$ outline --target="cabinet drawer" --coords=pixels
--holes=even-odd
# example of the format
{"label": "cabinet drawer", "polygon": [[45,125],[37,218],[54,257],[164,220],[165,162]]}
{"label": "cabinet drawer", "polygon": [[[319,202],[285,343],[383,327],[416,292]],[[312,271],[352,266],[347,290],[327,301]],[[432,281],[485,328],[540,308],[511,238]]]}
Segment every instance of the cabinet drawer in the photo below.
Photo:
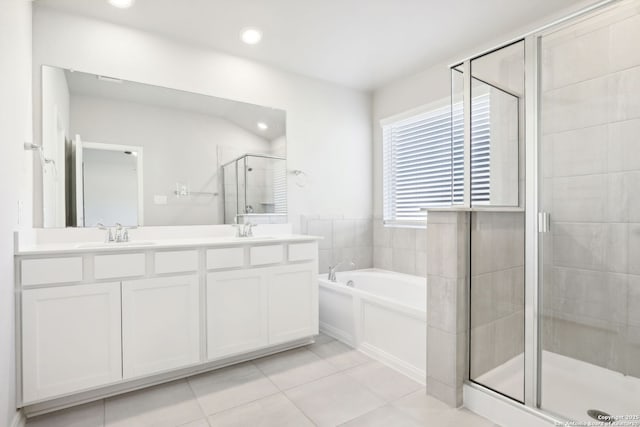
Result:
{"label": "cabinet drawer", "polygon": [[211,269],[235,268],[244,266],[244,248],[225,248],[221,249],[213,249],[207,250],[207,268]]}
{"label": "cabinet drawer", "polygon": [[160,274],[171,273],[192,272],[198,270],[198,252],[194,250],[192,251],[180,251],[158,252],[155,255],[155,273]]}
{"label": "cabinet drawer", "polygon": [[103,279],[121,277],[129,277],[144,276],[146,271],[146,263],[145,254],[140,253],[136,254],[96,255],[94,262],[94,277],[97,279]]}
{"label": "cabinet drawer", "polygon": [[294,261],[311,260],[316,258],[317,254],[317,246],[315,242],[309,242],[311,243],[289,244],[288,261]]}
{"label": "cabinet drawer", "polygon": [[78,282],[83,281],[83,266],[82,257],[69,257],[65,258],[31,259],[21,261],[21,282],[23,286],[46,284]]}
{"label": "cabinet drawer", "polygon": [[268,246],[259,246],[250,248],[250,265],[254,266],[258,265],[262,265],[278,263],[282,262],[283,258],[283,245],[270,245]]}

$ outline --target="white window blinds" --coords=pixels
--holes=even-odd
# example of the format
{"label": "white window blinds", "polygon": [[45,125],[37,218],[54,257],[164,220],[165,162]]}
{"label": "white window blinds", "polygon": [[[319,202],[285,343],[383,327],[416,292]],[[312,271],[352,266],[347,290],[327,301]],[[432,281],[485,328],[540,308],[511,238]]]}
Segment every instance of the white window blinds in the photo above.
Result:
{"label": "white window blinds", "polygon": [[[383,124],[383,188],[384,218],[385,224],[412,225],[424,225],[425,215],[424,208],[446,206],[463,203],[464,179],[463,109],[461,104],[448,105]],[[473,138],[472,151],[473,165],[480,174],[472,180],[473,196],[474,200],[488,199],[488,170],[490,150],[489,96],[474,97],[472,112],[472,132]]]}

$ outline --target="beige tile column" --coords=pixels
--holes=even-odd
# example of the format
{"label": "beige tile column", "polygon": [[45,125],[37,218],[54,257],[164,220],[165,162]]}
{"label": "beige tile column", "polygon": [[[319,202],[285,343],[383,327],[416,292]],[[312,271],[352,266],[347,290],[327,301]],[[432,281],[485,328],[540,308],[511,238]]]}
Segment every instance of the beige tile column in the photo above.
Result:
{"label": "beige tile column", "polygon": [[427,254],[427,382],[427,393],[455,407],[462,405],[462,385],[468,374],[467,348],[468,320],[468,287],[467,280],[468,268],[469,220],[468,212],[460,211],[437,211],[428,212],[426,244]]}

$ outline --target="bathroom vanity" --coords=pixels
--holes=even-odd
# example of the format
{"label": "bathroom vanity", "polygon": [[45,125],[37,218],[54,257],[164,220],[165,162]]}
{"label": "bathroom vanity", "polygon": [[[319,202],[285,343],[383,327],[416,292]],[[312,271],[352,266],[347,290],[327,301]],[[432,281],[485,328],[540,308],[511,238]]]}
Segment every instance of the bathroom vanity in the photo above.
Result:
{"label": "bathroom vanity", "polygon": [[36,412],[110,395],[185,376],[309,343],[318,332],[317,237],[287,234],[253,237],[229,237],[230,226],[211,226],[217,230],[227,230],[219,236],[133,240],[126,244],[90,242],[16,243],[17,357],[19,363],[18,386],[21,405]]}

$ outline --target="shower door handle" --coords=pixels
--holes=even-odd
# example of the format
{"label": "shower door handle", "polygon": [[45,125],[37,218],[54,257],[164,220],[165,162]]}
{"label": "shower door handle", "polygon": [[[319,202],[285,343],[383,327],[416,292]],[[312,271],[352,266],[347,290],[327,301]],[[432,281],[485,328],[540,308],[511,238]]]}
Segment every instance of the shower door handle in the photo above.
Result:
{"label": "shower door handle", "polygon": [[550,231],[550,214],[547,212],[539,212],[538,215],[538,232],[541,233],[546,233]]}

